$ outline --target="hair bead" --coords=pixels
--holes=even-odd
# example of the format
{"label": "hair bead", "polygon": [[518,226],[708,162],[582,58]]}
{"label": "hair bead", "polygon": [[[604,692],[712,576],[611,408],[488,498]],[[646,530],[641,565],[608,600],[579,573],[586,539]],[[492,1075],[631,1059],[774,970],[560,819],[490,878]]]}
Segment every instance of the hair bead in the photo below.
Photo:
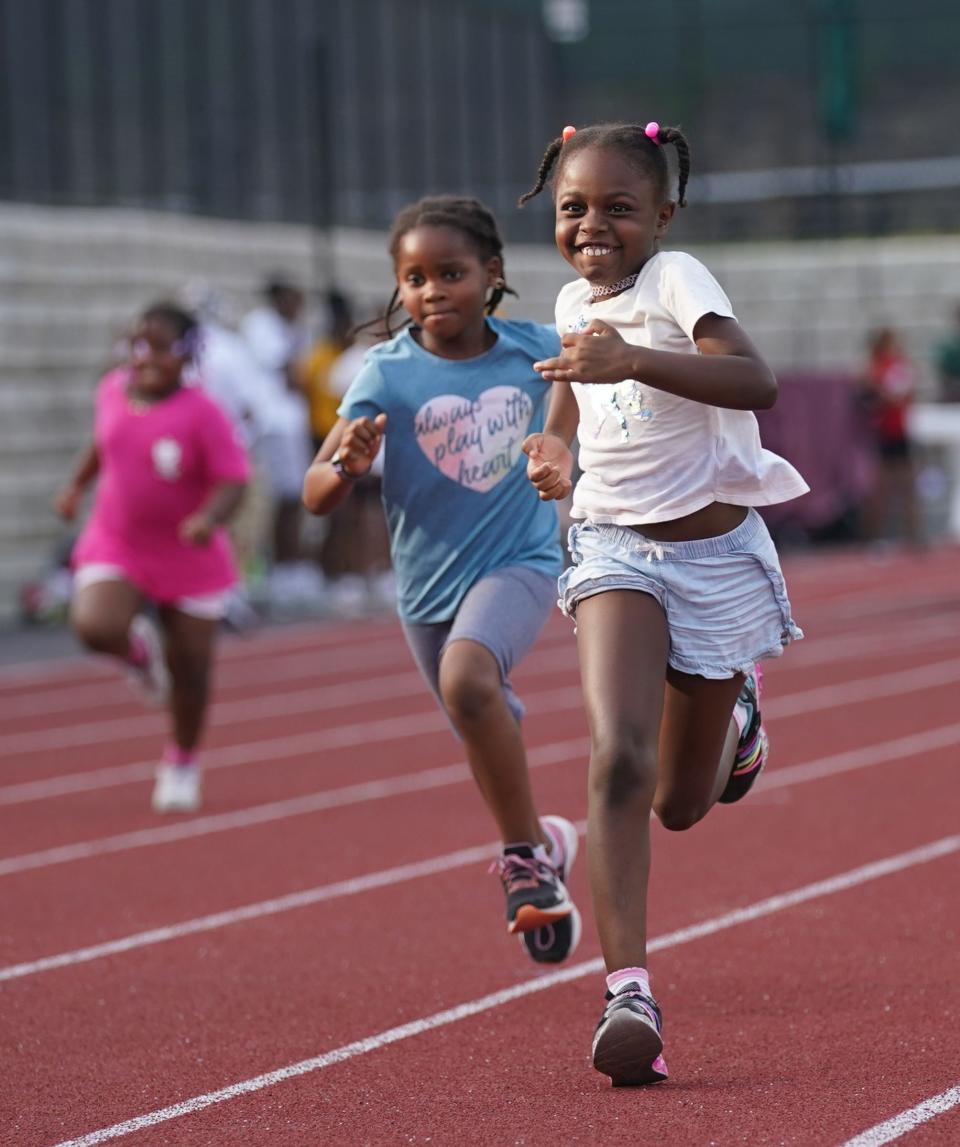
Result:
{"label": "hair bead", "polygon": [[655,144],[659,144],[659,138],[660,126],[658,122],[654,121],[649,121],[644,128],[644,134]]}

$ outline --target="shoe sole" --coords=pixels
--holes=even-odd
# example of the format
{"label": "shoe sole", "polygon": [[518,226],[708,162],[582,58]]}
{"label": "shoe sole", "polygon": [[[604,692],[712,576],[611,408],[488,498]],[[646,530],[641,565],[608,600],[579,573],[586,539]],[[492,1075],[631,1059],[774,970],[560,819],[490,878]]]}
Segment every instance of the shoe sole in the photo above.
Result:
{"label": "shoe sole", "polygon": [[615,1013],[606,1023],[593,1048],[593,1066],[601,1073],[609,1076],[614,1087],[647,1085],[662,1082],[666,1077],[652,1066],[663,1051],[662,1037],[646,1022],[624,1009]]}
{"label": "shoe sole", "polygon": [[561,924],[569,920],[570,940],[562,954],[556,954],[553,950],[556,941],[555,924],[550,924],[544,928],[518,934],[518,940],[526,955],[535,962],[541,964],[558,964],[569,958],[577,948],[582,934],[582,923],[580,914],[575,905],[567,918],[556,923]]}
{"label": "shoe sole", "polygon": [[508,922],[508,934],[526,933],[557,922],[569,916],[574,909],[573,903],[568,900],[564,903],[552,909],[541,909],[531,905],[524,905],[519,908],[512,922]]}

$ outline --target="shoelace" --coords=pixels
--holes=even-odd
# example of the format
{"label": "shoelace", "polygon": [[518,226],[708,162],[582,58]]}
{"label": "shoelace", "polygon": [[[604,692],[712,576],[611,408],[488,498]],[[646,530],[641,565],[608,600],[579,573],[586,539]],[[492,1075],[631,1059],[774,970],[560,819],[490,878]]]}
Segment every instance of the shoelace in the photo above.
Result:
{"label": "shoelace", "polygon": [[523,888],[535,888],[544,879],[554,875],[551,867],[536,858],[526,858],[511,854],[500,856],[493,861],[489,869],[490,873],[496,872],[500,877],[508,894]]}
{"label": "shoelace", "polygon": [[642,991],[635,990],[633,991],[621,991],[614,996],[611,1003],[627,998],[637,1001],[637,1003],[647,1015],[655,1026],[659,1033],[661,1029],[661,1022],[656,1010],[651,1005],[649,998]]}
{"label": "shoelace", "polygon": [[647,540],[645,541],[636,543],[635,547],[636,551],[646,556],[647,561],[652,563],[655,558],[658,561],[663,561],[666,554],[674,551],[671,546],[665,546],[653,541]]}

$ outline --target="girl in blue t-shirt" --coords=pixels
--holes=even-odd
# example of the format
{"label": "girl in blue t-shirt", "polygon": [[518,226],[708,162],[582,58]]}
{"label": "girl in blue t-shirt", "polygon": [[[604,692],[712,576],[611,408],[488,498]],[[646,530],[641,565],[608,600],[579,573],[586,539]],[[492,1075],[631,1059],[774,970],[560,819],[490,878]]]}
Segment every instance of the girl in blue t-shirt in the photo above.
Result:
{"label": "girl in blue t-shirt", "polygon": [[[401,623],[415,660],[464,743],[478,787],[498,827],[504,848],[495,865],[506,891],[508,932],[518,934],[529,956],[539,962],[558,962],[571,954],[579,939],[581,919],[564,885],[577,850],[577,830],[563,817],[536,815],[519,723],[524,711],[508,680],[511,671],[536,639],[554,603],[561,560],[555,507],[540,499],[526,478],[525,436],[542,429],[548,388],[532,364],[560,352],[553,327],[491,318],[506,291],[501,238],[493,215],[475,199],[446,196],[423,199],[399,213],[389,239],[397,285],[385,314],[388,340],[369,351],[339,410],[340,417],[305,476],[304,502],[312,514],[328,514],[339,506],[384,447],[382,495],[390,533]],[[394,336],[390,321],[404,309],[410,322]]]}

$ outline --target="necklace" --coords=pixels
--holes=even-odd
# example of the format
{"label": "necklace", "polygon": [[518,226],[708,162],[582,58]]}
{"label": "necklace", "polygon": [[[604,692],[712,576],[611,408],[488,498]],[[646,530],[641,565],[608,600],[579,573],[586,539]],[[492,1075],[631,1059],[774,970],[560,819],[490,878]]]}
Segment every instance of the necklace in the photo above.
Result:
{"label": "necklace", "polygon": [[634,285],[639,276],[639,271],[624,278],[613,284],[608,286],[601,285],[597,286],[591,285],[590,292],[592,301],[619,293]]}

